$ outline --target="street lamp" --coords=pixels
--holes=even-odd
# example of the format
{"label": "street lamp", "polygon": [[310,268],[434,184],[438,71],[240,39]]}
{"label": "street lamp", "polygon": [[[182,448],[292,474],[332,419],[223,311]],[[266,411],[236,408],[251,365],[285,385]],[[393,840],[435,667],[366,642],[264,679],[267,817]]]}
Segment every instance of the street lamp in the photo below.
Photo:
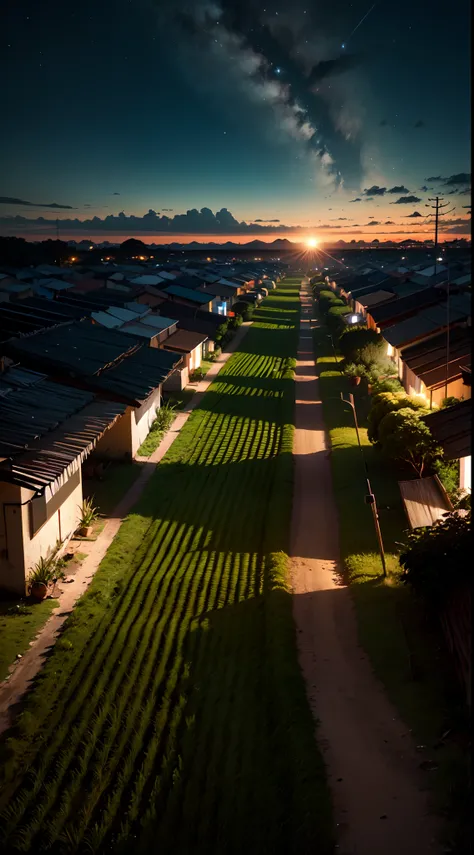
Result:
{"label": "street lamp", "polygon": [[379,548],[383,572],[383,576],[387,578],[387,573],[384,548],[377,507],[375,496],[372,490],[363,448],[361,444],[357,416],[353,394],[349,393],[349,400],[345,399],[342,392],[340,394],[342,402],[350,406],[352,410],[359,449],[361,453],[365,472],[367,489],[368,493],[365,497],[365,503],[370,505],[372,512]]}

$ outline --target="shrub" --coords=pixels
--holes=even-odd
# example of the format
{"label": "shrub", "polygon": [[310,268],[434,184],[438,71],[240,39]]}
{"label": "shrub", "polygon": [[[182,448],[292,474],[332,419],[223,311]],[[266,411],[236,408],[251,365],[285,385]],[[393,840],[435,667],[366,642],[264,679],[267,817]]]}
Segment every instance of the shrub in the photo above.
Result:
{"label": "shrub", "polygon": [[349,307],[342,305],[341,306],[332,304],[326,316],[326,322],[331,332],[336,335],[344,325],[343,316],[349,313],[350,311]]}
{"label": "shrub", "polygon": [[471,550],[471,514],[462,515],[455,511],[446,515],[432,526],[419,528],[409,535],[407,548],[400,554],[400,562],[403,568],[402,581],[410,586],[429,603],[436,606],[442,605],[453,591],[463,585],[470,583],[471,577],[470,563],[467,557]]}
{"label": "shrub", "polygon": [[243,319],[242,315],[236,313],[234,317],[229,320],[228,329],[231,330],[235,330],[239,328],[242,324],[243,323]]}
{"label": "shrub", "polygon": [[448,396],[442,400],[440,407],[442,409],[448,408],[457,404],[461,402],[461,399],[454,396]]}
{"label": "shrub", "polygon": [[348,327],[343,332],[339,339],[338,346],[341,353],[347,361],[359,361],[359,352],[368,345],[373,344],[380,348],[384,347],[385,343],[381,335],[370,329],[363,327]]}
{"label": "shrub", "polygon": [[343,369],[343,373],[348,377],[365,377],[367,376],[365,367],[361,364],[351,363],[347,363]]}
{"label": "shrub", "polygon": [[422,477],[426,467],[443,453],[437,445],[427,425],[413,409],[406,407],[388,413],[381,421],[378,430],[379,440],[385,454],[394,460],[404,462],[414,470],[418,477]]}
{"label": "shrub", "polygon": [[379,441],[379,429],[381,421],[388,413],[407,408],[413,411],[420,411],[426,409],[423,402],[411,397],[405,395],[403,389],[399,392],[377,392],[372,398],[372,404],[368,416],[368,437],[371,442],[375,444]]}
{"label": "shrub", "polygon": [[216,343],[220,343],[225,336],[228,330],[228,321],[227,319],[221,323],[217,328],[214,339]]}
{"label": "shrub", "polygon": [[398,379],[392,378],[389,378],[381,380],[377,380],[372,384],[373,388],[372,390],[374,395],[384,392],[390,392],[395,394],[403,392],[403,388],[401,383]]}
{"label": "shrub", "polygon": [[443,485],[451,500],[452,501],[456,502],[458,498],[459,488],[459,460],[453,460],[449,461],[442,459],[435,461],[433,468]]}

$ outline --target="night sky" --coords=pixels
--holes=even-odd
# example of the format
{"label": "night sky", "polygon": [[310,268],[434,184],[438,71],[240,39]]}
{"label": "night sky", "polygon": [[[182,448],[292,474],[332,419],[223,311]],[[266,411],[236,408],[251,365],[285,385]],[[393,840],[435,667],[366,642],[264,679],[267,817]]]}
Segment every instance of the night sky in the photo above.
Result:
{"label": "night sky", "polygon": [[132,235],[150,240],[202,239],[203,234],[218,239],[314,235],[322,241],[416,236],[427,237],[427,198],[440,192],[453,210],[444,217],[443,237],[468,236],[470,229],[470,187],[469,0],[408,0],[305,2],[301,0],[188,0],[85,0],[80,5],[57,0],[4,3],[0,24],[2,103],[0,233],[39,238],[54,236],[57,217],[64,238],[121,239]]}

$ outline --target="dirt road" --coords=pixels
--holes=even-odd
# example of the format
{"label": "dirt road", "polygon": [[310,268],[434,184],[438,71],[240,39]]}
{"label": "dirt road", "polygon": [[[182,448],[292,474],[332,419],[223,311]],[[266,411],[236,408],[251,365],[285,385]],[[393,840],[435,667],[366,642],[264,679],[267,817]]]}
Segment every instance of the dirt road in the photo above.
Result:
{"label": "dirt road", "polygon": [[436,820],[428,814],[428,796],[419,769],[420,757],[416,752],[409,733],[390,704],[358,642],[357,631],[350,593],[340,580],[337,514],[332,490],[331,469],[312,347],[310,289],[304,285],[301,293],[302,315],[296,381],[295,484],[292,525],[292,571],[294,591],[294,614],[297,627],[300,659],[313,714],[320,722],[316,733],[327,765],[338,837],[337,855],[434,855],[440,850],[434,840],[437,829]]}

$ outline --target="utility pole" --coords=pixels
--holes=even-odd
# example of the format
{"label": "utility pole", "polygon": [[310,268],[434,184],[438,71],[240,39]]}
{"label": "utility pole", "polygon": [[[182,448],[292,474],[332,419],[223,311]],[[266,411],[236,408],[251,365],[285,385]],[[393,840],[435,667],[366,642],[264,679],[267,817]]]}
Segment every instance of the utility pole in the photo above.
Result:
{"label": "utility pole", "polygon": [[453,207],[448,211],[444,211],[443,209],[449,206],[449,202],[442,204],[443,200],[438,196],[427,199],[430,202],[435,202],[434,206],[426,204],[426,206],[435,210],[435,230],[434,253],[434,276],[436,277],[437,266],[438,244],[439,218],[440,214],[442,215],[450,213],[456,209]]}
{"label": "utility pole", "polygon": [[353,394],[349,393],[349,400],[345,399],[342,392],[340,393],[342,402],[348,404],[351,408],[353,413],[354,421],[359,448],[362,456],[367,486],[367,494],[365,498],[365,502],[370,505],[372,512],[379,548],[383,572],[383,576],[387,578],[387,572],[384,548],[378,513],[375,496],[372,490],[370,481],[365,457],[361,443],[357,416]]}

